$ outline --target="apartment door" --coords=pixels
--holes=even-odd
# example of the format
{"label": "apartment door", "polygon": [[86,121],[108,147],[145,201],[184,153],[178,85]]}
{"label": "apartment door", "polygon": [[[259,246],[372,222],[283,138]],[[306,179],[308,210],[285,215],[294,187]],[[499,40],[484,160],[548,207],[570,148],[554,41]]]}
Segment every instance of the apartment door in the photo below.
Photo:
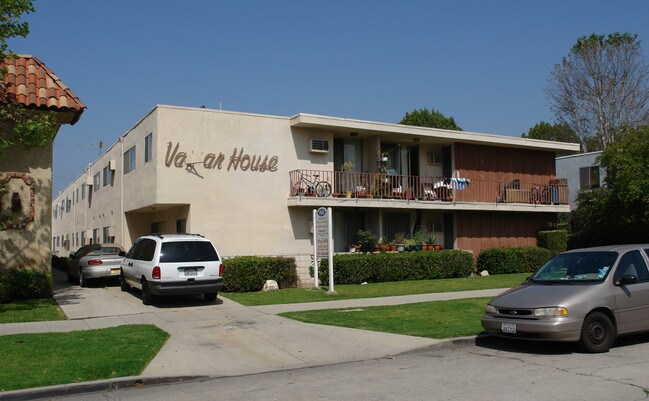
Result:
{"label": "apartment door", "polygon": [[334,210],[333,214],[334,248],[334,252],[348,252],[350,245],[354,244],[356,240],[356,233],[360,230],[364,229],[365,225],[365,217],[363,212],[356,211]]}

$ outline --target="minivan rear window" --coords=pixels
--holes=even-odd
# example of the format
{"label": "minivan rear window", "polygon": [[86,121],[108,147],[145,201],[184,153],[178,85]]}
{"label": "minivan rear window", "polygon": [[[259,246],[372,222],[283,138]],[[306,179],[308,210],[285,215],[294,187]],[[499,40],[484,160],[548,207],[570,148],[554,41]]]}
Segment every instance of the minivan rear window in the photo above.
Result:
{"label": "minivan rear window", "polygon": [[219,257],[211,243],[207,241],[176,241],[172,242],[163,242],[161,248],[160,263],[194,262],[205,261],[218,261]]}

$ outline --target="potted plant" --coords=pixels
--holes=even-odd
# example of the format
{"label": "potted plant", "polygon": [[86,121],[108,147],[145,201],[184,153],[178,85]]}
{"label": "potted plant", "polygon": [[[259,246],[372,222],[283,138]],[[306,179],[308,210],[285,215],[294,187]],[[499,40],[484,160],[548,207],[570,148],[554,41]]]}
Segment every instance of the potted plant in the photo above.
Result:
{"label": "potted plant", "polygon": [[428,246],[428,250],[433,250],[435,243],[436,245],[437,238],[435,234],[431,232],[426,232],[424,235],[424,240]]}
{"label": "potted plant", "polygon": [[389,246],[384,237],[382,237],[378,239],[378,243],[379,249],[381,252],[385,252],[390,250]]}
{"label": "potted plant", "polygon": [[413,244],[416,251],[420,251],[423,249],[422,238],[422,232],[420,229],[416,229],[412,236]]}
{"label": "potted plant", "polygon": [[372,252],[377,242],[377,237],[372,231],[368,230],[359,230],[356,235],[357,242],[361,247],[361,252]]}
{"label": "potted plant", "polygon": [[344,190],[345,196],[347,198],[351,198],[353,193],[351,179],[345,174],[344,173],[350,171],[354,168],[354,163],[351,161],[345,161],[345,162],[341,164],[340,169],[343,173]]}
{"label": "potted plant", "polygon": [[407,238],[405,241],[405,251],[415,251],[416,249],[417,241],[411,238]]}
{"label": "potted plant", "polygon": [[405,249],[405,244],[406,236],[404,232],[399,232],[395,234],[394,241],[396,245],[396,250],[400,252],[404,251]]}

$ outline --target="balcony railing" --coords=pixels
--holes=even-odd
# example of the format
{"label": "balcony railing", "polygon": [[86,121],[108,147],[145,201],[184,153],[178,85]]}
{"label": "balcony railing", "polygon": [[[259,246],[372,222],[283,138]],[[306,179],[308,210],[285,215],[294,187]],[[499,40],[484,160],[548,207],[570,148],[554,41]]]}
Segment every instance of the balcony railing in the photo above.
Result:
{"label": "balcony railing", "polygon": [[337,197],[414,200],[436,202],[470,202],[495,203],[550,204],[569,204],[568,186],[552,182],[538,183],[530,183],[514,180],[509,182],[430,176],[413,176],[376,173],[366,173],[312,170],[294,170],[289,173],[290,177],[290,196]]}

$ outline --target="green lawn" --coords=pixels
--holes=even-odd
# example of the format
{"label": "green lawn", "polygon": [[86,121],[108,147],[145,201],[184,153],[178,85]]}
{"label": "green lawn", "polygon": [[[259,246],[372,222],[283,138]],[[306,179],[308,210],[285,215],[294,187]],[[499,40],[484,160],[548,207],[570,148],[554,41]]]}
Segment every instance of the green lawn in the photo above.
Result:
{"label": "green lawn", "polygon": [[2,350],[2,369],[0,369],[0,391],[20,389],[113,378],[140,374],[157,353],[170,335],[153,325],[126,325],[104,329],[63,333],[23,334],[0,336],[0,350]]}
{"label": "green lawn", "polygon": [[0,304],[0,323],[16,323],[61,320],[65,320],[66,316],[57,304],[53,299],[39,299],[37,300],[17,301],[12,303]]}
{"label": "green lawn", "polygon": [[424,280],[395,282],[377,283],[362,285],[335,285],[335,294],[327,294],[327,288],[315,289],[306,289],[302,288],[288,289],[266,292],[242,293],[221,293],[225,297],[243,305],[250,306],[325,301],[351,299],[370,298],[429,293],[450,292],[499,288],[510,288],[522,283],[529,273],[515,274],[495,275],[483,277],[472,277],[452,279]]}
{"label": "green lawn", "polygon": [[471,298],[447,301],[440,301],[401,305],[358,308],[317,310],[300,312],[291,312],[279,314],[282,316],[305,322],[384,332],[407,335],[440,339],[477,335],[483,331],[480,322],[486,304],[490,298]]}

